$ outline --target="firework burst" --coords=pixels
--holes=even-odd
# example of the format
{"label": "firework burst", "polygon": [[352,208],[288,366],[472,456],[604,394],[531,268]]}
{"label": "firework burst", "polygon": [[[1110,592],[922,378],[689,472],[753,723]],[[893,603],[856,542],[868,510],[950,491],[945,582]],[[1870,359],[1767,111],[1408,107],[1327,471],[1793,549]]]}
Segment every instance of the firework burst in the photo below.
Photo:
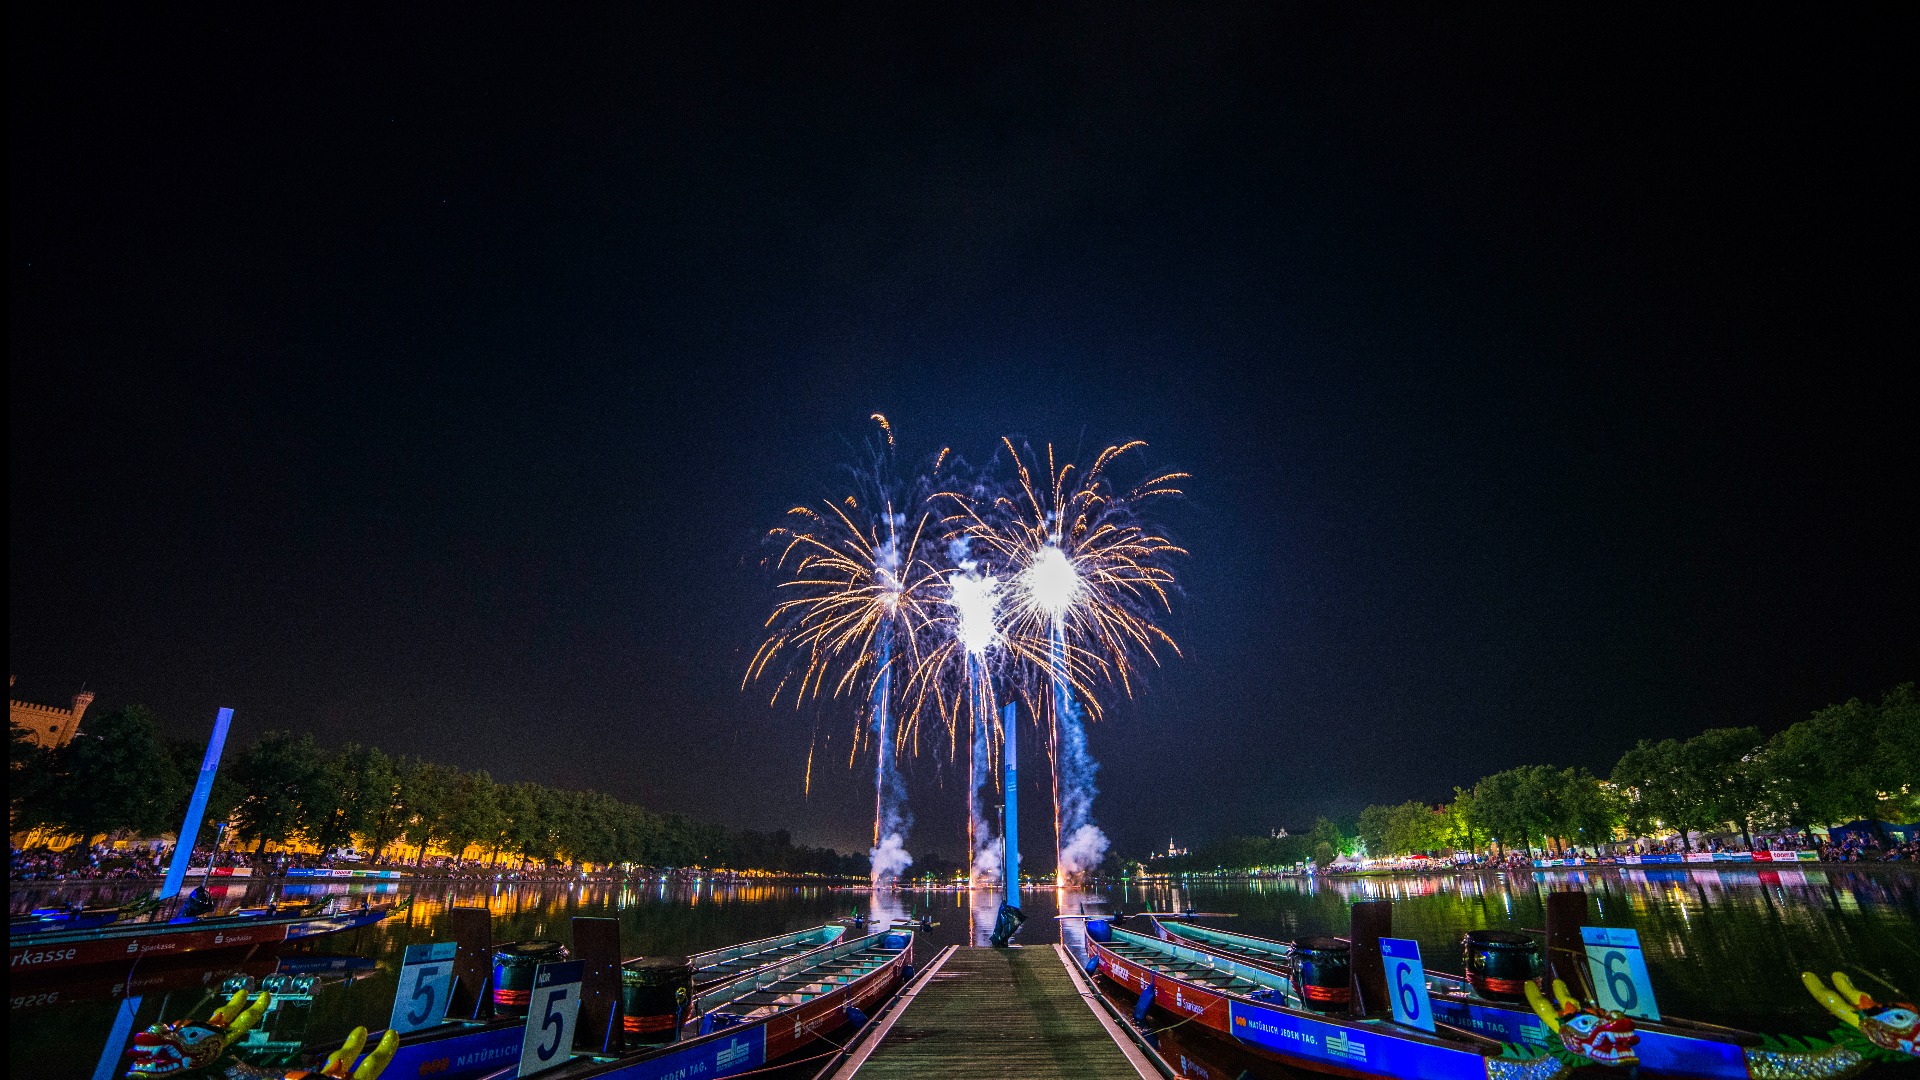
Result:
{"label": "firework burst", "polygon": [[[779,552],[767,561],[782,577],[779,597],[765,625],[769,633],[750,661],[742,686],[771,679],[770,704],[789,697],[797,707],[824,697],[865,699],[866,721],[856,725],[848,760],[859,754],[863,731],[870,729],[877,756],[874,879],[896,876],[911,860],[902,847],[910,820],[905,811],[905,787],[895,762],[900,749],[917,741],[921,709],[912,705],[895,715],[895,684],[912,685],[910,674],[925,665],[923,645],[942,576],[923,554],[935,520],[924,494],[905,494],[895,479],[893,434],[883,415],[874,415],[885,441],[870,445],[871,466],[856,473],[858,492],[819,505],[794,507],[768,536]],[[810,748],[805,785],[810,793],[813,753]]]}
{"label": "firework burst", "polygon": [[954,493],[944,494],[951,511],[941,524],[966,536],[1012,579],[1001,631],[1009,654],[1050,672],[1055,666],[1052,642],[1056,625],[1063,631],[1063,665],[1069,685],[1093,716],[1099,716],[1099,689],[1114,685],[1130,697],[1141,660],[1157,664],[1162,647],[1178,656],[1178,645],[1156,622],[1157,615],[1169,609],[1175,578],[1167,562],[1187,552],[1139,522],[1138,509],[1146,500],[1180,495],[1186,472],[1160,473],[1118,494],[1107,473],[1114,460],[1146,444],[1138,440],[1106,448],[1088,469],[1057,464],[1052,446],[1045,450],[1044,475],[1005,439],[1018,479],[1012,490],[987,502]]}
{"label": "firework burst", "polygon": [[1057,884],[1093,869],[1104,855],[1107,839],[1091,821],[1095,765],[1087,753],[1083,717],[1100,715],[1099,688],[1113,685],[1131,697],[1140,661],[1158,663],[1160,647],[1178,654],[1178,644],[1157,625],[1156,615],[1169,609],[1174,577],[1167,563],[1185,550],[1140,523],[1137,507],[1150,499],[1178,495],[1186,473],[1161,473],[1119,494],[1107,475],[1114,460],[1143,445],[1138,441],[1107,447],[1087,470],[1057,464],[1051,445],[1046,450],[1044,475],[1007,440],[1003,440],[1017,471],[1016,487],[987,504],[955,494],[948,497],[957,508],[942,523],[974,543],[1009,573],[1012,585],[1000,633],[1007,655],[1031,673],[1043,673],[1050,718],[1047,747],[1052,770]]}

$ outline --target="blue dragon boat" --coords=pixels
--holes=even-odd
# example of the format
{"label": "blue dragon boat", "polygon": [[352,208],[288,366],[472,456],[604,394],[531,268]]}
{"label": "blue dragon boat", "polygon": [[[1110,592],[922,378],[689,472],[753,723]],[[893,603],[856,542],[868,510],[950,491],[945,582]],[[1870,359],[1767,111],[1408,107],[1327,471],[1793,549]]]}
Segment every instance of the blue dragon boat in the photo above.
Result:
{"label": "blue dragon boat", "polygon": [[1561,1057],[1465,1033],[1428,1033],[1379,1019],[1349,1017],[1311,1006],[1324,1003],[1306,987],[1296,989],[1290,976],[1178,942],[1120,929],[1098,918],[1087,923],[1088,968],[1104,983],[1135,996],[1137,1019],[1158,1011],[1253,1052],[1292,1067],[1349,1077],[1426,1078],[1433,1080],[1554,1080],[1569,1073],[1573,1064]]}
{"label": "blue dragon boat", "polygon": [[[1813,976],[1804,975],[1801,982],[1845,1025],[1826,1040],[1789,1039],[1677,1018],[1615,1020],[1622,1043],[1627,1023],[1631,1025],[1633,1056],[1639,1070],[1654,1075],[1723,1080],[1772,1080],[1776,1078],[1842,1078],[1858,1075],[1874,1063],[1892,1063],[1915,1054],[1914,1039],[1920,1020],[1906,1004],[1881,1005],[1852,987],[1842,974],[1835,977],[1836,991],[1824,991]],[[1435,1020],[1452,1028],[1548,1053],[1560,1047],[1576,1052],[1581,1034],[1531,1003],[1518,985],[1500,997],[1489,996],[1489,981],[1427,970],[1426,977]],[[1295,948],[1291,943],[1158,918],[1152,924],[1162,938],[1283,976],[1293,968]],[[1535,975],[1539,968],[1537,945],[1533,950]]]}
{"label": "blue dragon boat", "polygon": [[[845,1029],[860,1023],[912,975],[913,932],[900,929],[881,931],[848,940],[712,987],[692,998],[685,1020],[694,1033],[669,1043],[622,1054],[576,1053],[565,1063],[541,1072],[542,1080],[671,1080],[682,1077],[709,1080],[755,1072],[790,1058]],[[489,1080],[509,1080],[517,1071],[517,1062],[489,1075]]]}
{"label": "blue dragon boat", "polygon": [[[495,996],[489,986],[474,996],[473,1018],[453,1020],[401,1036],[386,1076],[451,1080],[480,1076],[519,1056],[527,1017],[523,1016],[489,1016]],[[846,931],[845,926],[829,924],[695,954],[687,958],[695,991],[730,983],[803,958],[839,943]],[[489,945],[465,946],[486,953]]]}

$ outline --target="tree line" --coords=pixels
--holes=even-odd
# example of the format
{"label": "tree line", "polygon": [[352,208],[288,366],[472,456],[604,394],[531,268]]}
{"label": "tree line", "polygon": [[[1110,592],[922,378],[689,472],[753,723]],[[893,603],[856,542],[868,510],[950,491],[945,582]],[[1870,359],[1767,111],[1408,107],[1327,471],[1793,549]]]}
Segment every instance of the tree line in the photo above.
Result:
{"label": "tree line", "polygon": [[1687,739],[1643,740],[1623,754],[1605,780],[1584,769],[1523,764],[1455,789],[1452,802],[1438,805],[1416,801],[1365,807],[1350,833],[1322,818],[1311,837],[1233,838],[1176,859],[1153,861],[1154,868],[1177,871],[1290,865],[1311,858],[1324,864],[1344,850],[1385,857],[1421,853],[1593,849],[1623,833],[1635,837],[1676,832],[1690,851],[1692,833],[1737,832],[1750,848],[1755,831],[1795,831],[1813,842],[1812,828],[1862,819],[1907,822],[1920,818],[1920,697],[1911,682],[1891,689],[1877,704],[1854,699],[1824,708],[1769,738],[1753,727],[1709,729]]}
{"label": "tree line", "polygon": [[[353,744],[324,750],[310,737],[270,731],[237,753],[229,752],[215,780],[199,842],[206,843],[219,822],[230,822],[240,842],[261,851],[267,843],[305,843],[329,854],[351,847],[375,857],[423,862],[430,848],[458,854],[477,849],[488,864],[634,864],[653,867],[718,867],[790,873],[866,876],[867,857],[795,845],[787,832],[732,831],[678,814],[652,811],[597,792],[565,790],[530,782],[499,782],[489,775]],[[12,729],[9,790],[12,830],[44,828],[88,839],[117,833],[147,838],[179,828],[205,749],[188,741],[167,741],[151,711],[136,705],[88,718],[72,742],[53,751],[37,747],[18,726]]]}

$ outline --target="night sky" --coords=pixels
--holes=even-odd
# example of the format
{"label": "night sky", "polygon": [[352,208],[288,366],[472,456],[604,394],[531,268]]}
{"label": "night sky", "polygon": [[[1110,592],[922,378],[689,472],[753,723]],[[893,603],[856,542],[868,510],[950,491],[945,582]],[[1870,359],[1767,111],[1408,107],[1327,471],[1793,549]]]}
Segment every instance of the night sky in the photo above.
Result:
{"label": "night sky", "polygon": [[[879,410],[914,457],[946,444],[981,459],[1005,433],[1084,456],[1125,437],[1151,443],[1140,464],[1194,472],[1189,498],[1160,508],[1167,532],[1192,550],[1168,628],[1186,650],[1091,733],[1104,791],[1095,813],[1125,851],[1352,814],[1367,802],[1432,798],[1516,763],[1610,767],[1633,741],[1740,723],[1775,731],[1818,707],[1919,675],[1911,37],[1866,9],[1728,9],[1695,26],[1666,8],[1530,24],[1540,14],[1261,3],[1194,14],[1108,3],[1037,17],[1023,7],[931,16],[921,6],[720,8],[326,11],[297,24],[276,11],[17,5],[10,10],[10,663],[19,697],[60,703],[85,683],[106,707],[145,701],[180,735],[203,736],[217,705],[237,708],[237,739],[278,727],[617,796],[853,850],[868,840],[871,767],[825,766],[809,802],[800,786],[812,717],[739,687],[773,591],[760,537],[791,503],[826,496]],[[916,850],[962,853],[960,788],[926,761],[913,772]],[[817,718],[843,749],[849,713]]]}

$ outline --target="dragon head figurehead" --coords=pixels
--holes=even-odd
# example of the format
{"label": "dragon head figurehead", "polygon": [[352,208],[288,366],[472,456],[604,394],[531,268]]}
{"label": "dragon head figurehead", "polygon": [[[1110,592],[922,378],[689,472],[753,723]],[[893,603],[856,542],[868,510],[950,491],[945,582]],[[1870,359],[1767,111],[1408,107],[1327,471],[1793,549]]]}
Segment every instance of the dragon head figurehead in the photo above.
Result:
{"label": "dragon head figurehead", "polygon": [[1602,1065],[1621,1066],[1637,1064],[1638,1058],[1634,1048],[1640,1040],[1630,1017],[1617,1012],[1597,1009],[1583,1004],[1569,992],[1563,981],[1555,979],[1552,986],[1559,1006],[1548,1001],[1537,985],[1531,982],[1525,983],[1525,992],[1530,1005],[1569,1053]]}
{"label": "dragon head figurehead", "polygon": [[1912,1057],[1920,1057],[1920,1012],[1911,1002],[1899,1002],[1883,1005],[1857,988],[1844,973],[1834,972],[1832,976],[1833,989],[1829,990],[1814,973],[1803,972],[1802,982],[1815,999],[1846,1024],[1856,1029],[1875,1047]]}
{"label": "dragon head figurehead", "polygon": [[[188,1021],[155,1025],[132,1038],[130,1080],[147,1080],[180,1076],[212,1067],[265,1015],[271,996],[262,991],[249,1003],[245,991],[237,991],[230,1000],[204,1021]],[[223,1074],[231,1080],[276,1080],[317,1076],[356,1080],[376,1080],[398,1048],[397,1034],[391,1030],[369,1051],[366,1046],[367,1030],[357,1026],[317,1072],[257,1068],[227,1056]]]}
{"label": "dragon head figurehead", "polygon": [[236,991],[228,1002],[203,1021],[185,1021],[154,1025],[133,1037],[129,1075],[135,1077],[169,1077],[199,1070],[211,1065],[230,1046],[256,1025],[267,1009],[270,996],[262,991],[250,1004],[244,991]]}

